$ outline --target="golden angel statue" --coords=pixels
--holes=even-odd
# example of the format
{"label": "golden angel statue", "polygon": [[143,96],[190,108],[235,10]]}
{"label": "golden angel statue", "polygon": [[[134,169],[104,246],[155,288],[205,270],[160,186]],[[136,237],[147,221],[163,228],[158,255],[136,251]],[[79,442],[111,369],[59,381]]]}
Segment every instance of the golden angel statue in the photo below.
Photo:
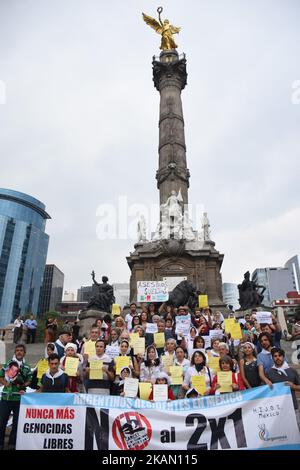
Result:
{"label": "golden angel statue", "polygon": [[161,14],[164,8],[160,7],[157,10],[159,17],[159,21],[143,13],[142,13],[144,21],[150,26],[159,34],[161,34],[162,37],[160,49],[164,51],[169,50],[175,49],[178,47],[173,38],[173,34],[179,33],[181,27],[176,27],[170,24],[168,19],[166,19],[162,22],[161,18]]}

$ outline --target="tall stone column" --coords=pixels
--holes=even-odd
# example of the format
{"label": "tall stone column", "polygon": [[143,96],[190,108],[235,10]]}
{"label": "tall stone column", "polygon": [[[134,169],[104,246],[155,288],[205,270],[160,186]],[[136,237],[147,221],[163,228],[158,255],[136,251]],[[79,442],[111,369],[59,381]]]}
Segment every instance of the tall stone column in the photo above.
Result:
{"label": "tall stone column", "polygon": [[157,185],[160,195],[160,204],[165,204],[173,189],[177,195],[180,188],[184,204],[188,204],[189,171],[186,162],[186,151],[184,129],[184,123],[181,96],[181,90],[185,88],[187,76],[185,55],[179,56],[176,50],[164,51],[160,54],[159,59],[153,57],[153,79],[155,87],[160,93],[159,137],[159,168],[156,175]]}

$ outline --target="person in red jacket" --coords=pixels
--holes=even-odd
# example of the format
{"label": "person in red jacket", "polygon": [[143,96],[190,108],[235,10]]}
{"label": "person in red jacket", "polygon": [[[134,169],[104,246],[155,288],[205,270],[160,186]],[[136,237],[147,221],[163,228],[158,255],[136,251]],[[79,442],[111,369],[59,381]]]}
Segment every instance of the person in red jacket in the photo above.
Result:
{"label": "person in red jacket", "polygon": [[[240,373],[234,373],[233,371],[234,367],[234,363],[231,357],[226,355],[221,358],[220,359],[219,363],[221,371],[224,372],[231,371],[232,373],[232,390],[233,392],[243,390],[245,390],[245,386],[241,376]],[[218,375],[217,373],[214,377],[210,391],[210,395],[217,394],[223,393],[218,390],[221,386],[217,381],[218,379]]]}
{"label": "person in red jacket", "polygon": [[[168,386],[168,400],[175,400],[175,398],[172,390],[170,387],[170,381],[171,383],[169,376],[165,372],[161,372],[157,374],[155,384],[162,384],[160,385],[167,384]],[[153,400],[153,387],[150,395],[149,398],[150,401]]]}

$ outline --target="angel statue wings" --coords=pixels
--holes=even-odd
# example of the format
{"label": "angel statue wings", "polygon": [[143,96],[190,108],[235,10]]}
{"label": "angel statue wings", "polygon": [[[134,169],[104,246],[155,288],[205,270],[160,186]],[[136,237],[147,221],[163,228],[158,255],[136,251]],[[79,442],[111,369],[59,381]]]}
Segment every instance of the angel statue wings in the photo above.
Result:
{"label": "angel statue wings", "polygon": [[176,27],[170,24],[168,19],[166,19],[162,22],[161,18],[161,14],[164,8],[160,7],[157,10],[159,18],[159,21],[143,13],[142,13],[144,21],[159,34],[162,36],[160,49],[164,51],[169,50],[175,49],[178,47],[173,38],[173,34],[179,33],[181,27]]}

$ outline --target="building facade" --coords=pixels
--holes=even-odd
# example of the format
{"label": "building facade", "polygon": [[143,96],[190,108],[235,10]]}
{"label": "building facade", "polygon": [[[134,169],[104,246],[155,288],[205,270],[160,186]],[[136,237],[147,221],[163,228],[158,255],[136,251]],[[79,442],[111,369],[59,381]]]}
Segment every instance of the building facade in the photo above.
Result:
{"label": "building facade", "polygon": [[282,299],[286,299],[287,293],[293,291],[299,292],[299,287],[300,281],[298,257],[294,256],[285,263],[284,267],[268,267],[255,269],[252,275],[252,281],[253,281],[262,286],[266,287],[264,294],[263,304],[267,306],[272,306],[273,301]]}
{"label": "building facade", "polygon": [[77,290],[77,301],[80,302],[89,302],[89,301],[93,295],[93,286],[82,286],[78,289]]}
{"label": "building facade", "polygon": [[44,312],[54,311],[57,303],[62,301],[63,292],[64,276],[63,272],[58,269],[54,264],[46,264],[45,268],[42,289],[41,289],[39,309],[39,313],[41,316]]}
{"label": "building facade", "polygon": [[44,204],[31,196],[17,191],[6,189],[0,189],[0,326],[5,326],[18,315],[24,315],[31,312],[36,315],[38,311],[40,292],[42,284],[48,248],[49,237],[45,232],[46,220],[51,218],[46,212]]}
{"label": "building facade", "polygon": [[238,289],[237,284],[231,283],[223,283],[222,285],[223,299],[224,302],[226,306],[232,305],[230,306],[232,306],[234,310],[238,310],[240,307],[239,300],[239,293]]}

